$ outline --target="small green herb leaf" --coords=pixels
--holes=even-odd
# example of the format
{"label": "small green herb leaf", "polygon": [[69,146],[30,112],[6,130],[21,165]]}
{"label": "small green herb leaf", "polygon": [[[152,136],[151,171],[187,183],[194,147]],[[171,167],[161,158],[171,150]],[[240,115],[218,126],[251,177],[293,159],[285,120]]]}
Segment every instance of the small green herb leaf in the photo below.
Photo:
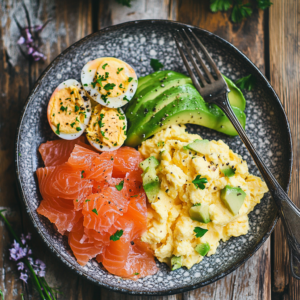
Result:
{"label": "small green herb leaf", "polygon": [[128,80],[128,82],[131,82],[133,79],[133,77],[129,77]]}
{"label": "small green herb leaf", "polygon": [[58,123],[57,126],[57,130],[54,132],[59,135],[60,133],[59,129],[60,125],[60,123]]}
{"label": "small green herb leaf", "polygon": [[75,106],[75,111],[76,113],[79,109],[79,108],[76,104]]}
{"label": "small green herb leaf", "polygon": [[235,82],[238,87],[242,89],[247,89],[249,92],[255,86],[256,82],[256,81],[255,77],[251,74],[249,74],[249,75],[239,79]]}
{"label": "small green herb leaf", "polygon": [[273,3],[268,0],[256,0],[257,4],[257,7],[263,10],[264,10],[270,7]]}
{"label": "small green herb leaf", "polygon": [[232,0],[211,0],[210,9],[213,12],[223,11],[227,11],[230,7],[232,3]]}
{"label": "small green herb leaf", "polygon": [[139,275],[139,273],[137,272],[135,272],[134,275]]}
{"label": "small green herb leaf", "polygon": [[84,176],[83,176],[85,171],[83,169],[81,172],[81,178],[84,178]]}
{"label": "small green herb leaf", "polygon": [[76,127],[76,131],[79,131],[77,132],[81,131],[81,127]]}
{"label": "small green herb leaf", "polygon": [[125,68],[117,68],[117,72],[116,73],[118,74]]}
{"label": "small green herb leaf", "polygon": [[114,241],[118,241],[121,237],[123,234],[123,230],[118,230],[115,232],[116,233],[110,236],[110,240]]}
{"label": "small green herb leaf", "polygon": [[94,212],[97,216],[98,214],[98,212],[96,208],[95,208],[91,211]]}
{"label": "small green herb leaf", "polygon": [[201,179],[201,175],[197,175],[195,179],[192,182],[195,186],[197,190],[199,188],[203,190],[204,188],[205,190],[205,183],[209,182],[206,180],[208,179],[204,177],[202,178]]}
{"label": "small green herb leaf", "polygon": [[233,7],[231,16],[231,20],[236,23],[240,23],[244,18],[251,16],[252,12],[251,4],[249,3],[243,4],[241,0],[238,0]]}
{"label": "small green herb leaf", "polygon": [[92,201],[90,199],[86,199],[85,202],[87,202]]}
{"label": "small green herb leaf", "polygon": [[150,64],[154,71],[158,71],[160,69],[164,67],[164,66],[163,64],[158,61],[160,60],[155,59],[151,59]]}
{"label": "small green herb leaf", "polygon": [[108,64],[107,63],[103,65],[102,68],[104,71],[105,69],[105,68]]}
{"label": "small green herb leaf", "polygon": [[123,189],[124,181],[123,179],[119,184],[115,186],[118,191],[121,191]]}
{"label": "small green herb leaf", "polygon": [[195,234],[196,232],[196,237],[198,238],[204,236],[204,235],[208,230],[209,229],[204,229],[200,227],[195,227],[194,230]]}
{"label": "small green herb leaf", "polygon": [[105,90],[108,91],[113,89],[116,85],[113,83],[107,83],[104,87]]}

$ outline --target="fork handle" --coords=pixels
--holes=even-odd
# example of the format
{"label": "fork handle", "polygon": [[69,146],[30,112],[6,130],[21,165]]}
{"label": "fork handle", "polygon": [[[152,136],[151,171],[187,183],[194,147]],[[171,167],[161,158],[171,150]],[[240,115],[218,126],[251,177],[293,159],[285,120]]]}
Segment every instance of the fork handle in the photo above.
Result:
{"label": "fork handle", "polygon": [[228,101],[228,93],[220,96],[221,98],[216,99],[216,103],[222,110],[231,122],[238,133],[241,139],[250,153],[260,172],[266,183],[278,209],[287,234],[287,239],[290,250],[290,261],[292,274],[295,278],[300,279],[300,211],[289,198],[285,191],[282,188],[270,171],[264,163],[252,144],[242,126],[236,117]]}

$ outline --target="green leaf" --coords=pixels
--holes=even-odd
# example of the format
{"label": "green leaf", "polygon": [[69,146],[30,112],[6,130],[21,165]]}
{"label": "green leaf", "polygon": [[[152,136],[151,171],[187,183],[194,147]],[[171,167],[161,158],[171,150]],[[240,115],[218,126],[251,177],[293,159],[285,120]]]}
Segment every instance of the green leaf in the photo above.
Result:
{"label": "green leaf", "polygon": [[125,68],[117,68],[117,72],[116,73],[118,74]]}
{"label": "green leaf", "polygon": [[118,185],[115,185],[116,189],[119,191],[121,191],[123,189],[124,181],[123,179]]}
{"label": "green leaf", "polygon": [[81,127],[76,127],[76,131],[79,131],[77,132],[81,131]]}
{"label": "green leaf", "polygon": [[201,175],[197,175],[195,179],[192,182],[195,186],[197,190],[199,188],[203,190],[204,188],[205,190],[205,183],[209,182],[206,180],[208,179],[204,177],[202,178],[201,179]]}
{"label": "green leaf", "polygon": [[255,77],[251,74],[249,74],[249,75],[239,79],[235,82],[237,86],[241,89],[248,89],[246,90],[251,91],[254,86],[255,86],[256,82],[256,81]]}
{"label": "green leaf", "polygon": [[105,63],[102,67],[103,70],[105,70],[105,68],[108,64],[109,63]]}
{"label": "green leaf", "polygon": [[203,237],[204,235],[208,230],[209,229],[204,229],[200,227],[195,227],[194,230],[195,234],[196,232],[196,237],[199,238],[199,237]]}
{"label": "green leaf", "polygon": [[116,2],[124,6],[131,7],[131,0],[116,0]]}
{"label": "green leaf", "polygon": [[85,171],[83,169],[81,172],[81,178],[85,178],[84,177],[83,175]]}
{"label": "green leaf", "polygon": [[123,234],[123,230],[117,230],[116,233],[110,236],[110,240],[115,241],[119,240]]}
{"label": "green leaf", "polygon": [[108,91],[113,89],[116,85],[113,83],[107,83],[104,87],[105,90]]}
{"label": "green leaf", "polygon": [[87,202],[92,201],[90,199],[86,199],[85,202]]}
{"label": "green leaf", "polygon": [[242,4],[242,0],[237,0],[239,1],[236,1],[232,11],[231,18],[232,21],[236,23],[240,23],[244,18],[251,16],[252,12],[251,4],[250,3]]}
{"label": "green leaf", "polygon": [[59,135],[60,133],[59,129],[60,125],[60,123],[58,123],[57,126],[57,130],[54,132]]}
{"label": "green leaf", "polygon": [[134,275],[139,275],[139,273],[137,272],[135,272]]}
{"label": "green leaf", "polygon": [[164,66],[163,64],[158,61],[160,60],[155,59],[151,59],[150,64],[154,71],[158,71],[160,69],[164,67]]}
{"label": "green leaf", "polygon": [[98,214],[98,212],[96,208],[95,208],[91,211],[94,212],[97,216]]}
{"label": "green leaf", "polygon": [[128,82],[131,82],[133,79],[133,77],[129,77],[128,80]]}
{"label": "green leaf", "polygon": [[213,12],[222,11],[227,11],[230,7],[233,1],[234,0],[211,0],[210,10]]}
{"label": "green leaf", "polygon": [[270,7],[273,3],[268,0],[256,0],[257,4],[257,7],[263,10],[264,10]]}

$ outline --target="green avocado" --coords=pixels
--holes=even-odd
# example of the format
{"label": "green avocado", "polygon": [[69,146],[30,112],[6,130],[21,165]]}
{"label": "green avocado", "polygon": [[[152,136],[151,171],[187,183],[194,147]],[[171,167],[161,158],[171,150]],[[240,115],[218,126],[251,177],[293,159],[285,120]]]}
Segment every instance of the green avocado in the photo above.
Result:
{"label": "green avocado", "polygon": [[205,154],[210,154],[210,145],[209,140],[200,140],[198,139],[193,142],[187,145],[186,148],[194,151],[198,153]]}
{"label": "green avocado", "polygon": [[233,215],[237,215],[238,214],[241,207],[242,206],[246,196],[246,193],[240,188],[236,187],[232,187],[228,185],[226,185],[221,191],[220,197],[224,204],[227,208]]}
{"label": "green avocado", "polygon": [[221,168],[221,171],[225,177],[231,177],[235,175],[235,169],[232,168],[228,166],[223,166],[225,167]]}
{"label": "green avocado", "polygon": [[197,221],[203,223],[209,223],[210,221],[209,209],[209,205],[205,203],[200,204],[199,202],[199,204],[191,207],[189,211],[190,218],[195,221]]}
{"label": "green avocado", "polygon": [[206,242],[207,243],[203,243],[196,245],[195,250],[197,252],[202,256],[204,256],[208,253],[210,249],[210,245]]}
{"label": "green avocado", "polygon": [[180,256],[173,256],[171,259],[171,270],[173,271],[178,269],[182,267],[182,257]]}
{"label": "green avocado", "polygon": [[142,175],[143,183],[143,187],[146,193],[148,199],[150,203],[155,201],[157,195],[160,189],[160,183],[159,178],[156,174],[155,167],[147,167],[143,174]]}
{"label": "green avocado", "polygon": [[[173,124],[184,124],[188,123],[201,125],[233,136],[238,134],[231,123],[227,118],[220,108],[213,104],[206,103],[193,85],[190,78],[177,72],[171,71],[159,71],[139,79],[139,86],[135,95],[128,105],[126,112],[128,127],[126,145],[134,147],[157,132]],[[244,128],[245,126],[246,117],[243,111],[245,107],[245,100],[243,96],[239,96],[239,91],[232,82],[229,87],[233,90],[228,94],[234,93],[233,102],[236,105],[231,107]],[[229,100],[231,103],[231,96]]]}
{"label": "green avocado", "polygon": [[153,156],[150,157],[146,159],[142,162],[139,164],[140,168],[144,171],[149,167],[151,168],[155,168],[159,165],[159,161]]}

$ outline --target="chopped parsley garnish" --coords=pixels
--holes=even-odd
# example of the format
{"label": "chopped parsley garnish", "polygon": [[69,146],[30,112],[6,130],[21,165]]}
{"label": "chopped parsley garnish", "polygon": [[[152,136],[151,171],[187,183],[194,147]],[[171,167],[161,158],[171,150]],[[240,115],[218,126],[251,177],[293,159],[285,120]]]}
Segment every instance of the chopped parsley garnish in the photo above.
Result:
{"label": "chopped parsley garnish", "polygon": [[79,117],[76,117],[76,121],[79,122],[80,122],[78,118]]}
{"label": "chopped parsley garnish", "polygon": [[194,230],[195,234],[196,232],[196,237],[199,238],[199,237],[203,237],[204,235],[208,230],[209,229],[204,229],[200,227],[195,227]]}
{"label": "chopped parsley garnish", "polygon": [[76,127],[76,129],[78,132],[81,131],[81,127]]}
{"label": "chopped parsley garnish", "polygon": [[91,211],[94,212],[97,216],[98,214],[97,209],[95,208]]}
{"label": "chopped parsley garnish", "polygon": [[53,113],[53,118],[55,115],[55,113]]}
{"label": "chopped parsley garnish", "polygon": [[71,95],[74,94],[74,91],[71,91],[70,95],[71,93]]}
{"label": "chopped parsley garnish", "polygon": [[67,107],[61,106],[60,109],[62,112],[66,111],[67,109]]}
{"label": "chopped parsley garnish", "polygon": [[59,129],[60,125],[60,123],[58,123],[57,126],[57,130],[54,132],[59,135],[60,133]]}
{"label": "chopped parsley garnish", "polygon": [[109,64],[107,63],[103,65],[102,68],[104,71],[105,69],[105,67]]}
{"label": "chopped parsley garnish", "polygon": [[249,92],[253,88],[256,82],[256,81],[255,77],[251,74],[249,74],[249,75],[239,79],[235,82],[238,87],[242,89],[247,89]]}
{"label": "chopped parsley garnish", "polygon": [[100,121],[99,119],[98,124],[100,128],[104,127],[104,123],[102,123],[102,119],[104,118],[104,114],[100,114]]}
{"label": "chopped parsley garnish", "polygon": [[129,77],[128,80],[128,82],[131,82],[133,79],[133,77]]}
{"label": "chopped parsley garnish", "polygon": [[128,96],[124,96],[123,99],[124,100],[129,102],[130,100],[126,97]]}
{"label": "chopped parsley garnish", "polygon": [[123,230],[121,229],[122,230],[118,230],[115,232],[116,233],[110,236],[110,240],[114,241],[118,241],[121,237],[123,234]]}
{"label": "chopped parsley garnish", "polygon": [[137,272],[135,272],[134,275],[139,275],[139,273]]}
{"label": "chopped parsley garnish", "polygon": [[114,160],[113,156],[112,158],[111,156],[111,160]]}
{"label": "chopped parsley garnish", "polygon": [[201,175],[197,175],[195,179],[192,182],[195,186],[197,190],[199,188],[203,190],[204,188],[205,190],[205,183],[209,182],[206,180],[208,179],[204,177],[202,178],[201,179]]}
{"label": "chopped parsley garnish", "polygon": [[119,88],[125,89],[125,87],[123,87],[122,82],[119,86]]}
{"label": "chopped parsley garnish", "polygon": [[118,68],[116,73],[118,74],[125,68]]}
{"label": "chopped parsley garnish", "polygon": [[88,84],[84,84],[84,86],[88,86]]}
{"label": "chopped parsley garnish", "polygon": [[101,100],[102,98],[105,103],[107,102],[107,96],[105,95],[101,95]]}
{"label": "chopped parsley garnish", "polygon": [[79,106],[75,105],[75,111],[76,113],[79,109]]}
{"label": "chopped parsley garnish", "polygon": [[137,195],[132,195],[134,196],[129,196],[132,198],[139,196]]}
{"label": "chopped parsley garnish", "polygon": [[125,116],[119,116],[119,120],[125,120]]}
{"label": "chopped parsley garnish", "polygon": [[103,131],[101,131],[102,136],[105,137],[105,132]]}
{"label": "chopped parsley garnish", "polygon": [[104,88],[106,91],[113,90],[113,89],[116,85],[113,83],[107,83],[104,87]]}
{"label": "chopped parsley garnish", "polygon": [[116,143],[115,141],[114,146],[117,146],[117,142]]}
{"label": "chopped parsley garnish", "polygon": [[85,202],[87,202],[92,201],[90,199],[86,199]]}
{"label": "chopped parsley garnish", "polygon": [[75,122],[74,122],[69,125],[72,127],[72,129],[75,124]]}
{"label": "chopped parsley garnish", "polygon": [[83,169],[81,172],[81,178],[85,178],[84,177],[83,175],[85,171]]}
{"label": "chopped parsley garnish", "polygon": [[160,60],[155,59],[151,59],[150,64],[154,71],[158,71],[160,69],[164,67],[164,66],[163,64],[158,61]]}
{"label": "chopped parsley garnish", "polygon": [[165,144],[165,142],[163,141],[159,142],[158,142],[157,146],[160,147],[160,146],[164,146]]}
{"label": "chopped parsley garnish", "polygon": [[116,189],[119,191],[121,191],[123,189],[124,181],[123,179],[118,185],[115,185]]}

